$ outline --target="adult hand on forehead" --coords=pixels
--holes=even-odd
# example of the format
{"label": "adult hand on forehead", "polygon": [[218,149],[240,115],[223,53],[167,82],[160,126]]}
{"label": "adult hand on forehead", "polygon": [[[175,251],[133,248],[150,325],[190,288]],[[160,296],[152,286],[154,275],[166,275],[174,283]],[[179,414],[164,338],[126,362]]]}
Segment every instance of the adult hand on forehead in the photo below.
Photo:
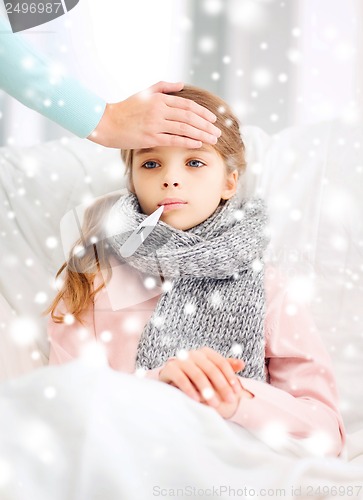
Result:
{"label": "adult hand on forehead", "polygon": [[207,109],[191,100],[176,96],[167,95],[167,93],[180,91],[183,87],[184,83],[174,83],[160,82],[145,90],[133,95],[120,103],[107,104],[104,114],[96,128],[88,138],[92,141],[107,147],[126,149],[137,149],[161,146],[171,146],[191,148],[201,148],[202,143],[215,144],[221,133],[213,124],[217,117]]}

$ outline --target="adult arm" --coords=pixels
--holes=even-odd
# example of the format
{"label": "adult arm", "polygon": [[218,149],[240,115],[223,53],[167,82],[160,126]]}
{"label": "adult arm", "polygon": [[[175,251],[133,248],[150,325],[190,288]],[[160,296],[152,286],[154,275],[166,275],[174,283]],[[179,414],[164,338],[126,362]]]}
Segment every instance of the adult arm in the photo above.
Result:
{"label": "adult arm", "polygon": [[161,82],[118,103],[108,103],[84,86],[74,78],[68,75],[24,40],[21,35],[12,33],[8,20],[0,16],[0,88],[28,107],[40,113],[78,136],[108,147],[119,148],[142,148],[160,146],[201,147],[201,142],[214,144],[221,131],[211,123],[216,119],[215,115],[205,108],[192,101],[175,96],[165,94],[183,89],[183,83],[173,83]]}
{"label": "adult arm", "polygon": [[8,21],[0,16],[0,88],[28,107],[40,113],[80,137],[86,137],[95,129],[104,113],[106,102],[86,88],[75,79],[65,74],[60,74],[59,68],[50,61],[24,40],[22,36],[12,32]]}

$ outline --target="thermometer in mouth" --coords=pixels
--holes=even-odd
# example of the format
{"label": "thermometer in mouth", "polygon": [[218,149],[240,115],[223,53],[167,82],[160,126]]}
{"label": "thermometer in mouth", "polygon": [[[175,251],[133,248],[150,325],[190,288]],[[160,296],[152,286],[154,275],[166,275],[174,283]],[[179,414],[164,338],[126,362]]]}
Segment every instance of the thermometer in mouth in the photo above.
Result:
{"label": "thermometer in mouth", "polygon": [[149,216],[137,227],[126,241],[125,241],[120,250],[121,256],[125,258],[132,256],[154,229],[161,216],[164,209],[164,205],[162,205]]}

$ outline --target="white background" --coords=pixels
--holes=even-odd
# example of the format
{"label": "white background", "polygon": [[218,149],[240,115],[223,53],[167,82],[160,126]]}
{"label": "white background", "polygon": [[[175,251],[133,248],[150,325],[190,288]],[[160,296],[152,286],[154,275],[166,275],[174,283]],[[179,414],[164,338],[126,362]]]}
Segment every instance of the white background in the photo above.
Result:
{"label": "white background", "polygon": [[[362,55],[363,8],[360,0],[298,0],[292,3],[275,0],[137,0],[130,2],[115,0],[80,0],[79,4],[68,14],[47,24],[22,33],[28,42],[64,66],[78,79],[109,102],[118,101],[160,80],[176,81],[181,80],[208,88],[218,93],[230,103],[244,124],[258,125],[271,134],[286,127],[322,121],[344,113],[353,121],[362,105]],[[26,146],[71,134],[0,92],[0,145]]]}

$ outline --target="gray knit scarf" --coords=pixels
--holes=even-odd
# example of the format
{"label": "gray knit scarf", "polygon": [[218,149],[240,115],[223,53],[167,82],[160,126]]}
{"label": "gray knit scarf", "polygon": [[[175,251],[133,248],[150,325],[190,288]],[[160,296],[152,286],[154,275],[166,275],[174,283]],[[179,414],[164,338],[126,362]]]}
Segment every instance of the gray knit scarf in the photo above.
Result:
{"label": "gray knit scarf", "polygon": [[[220,205],[208,219],[194,227],[185,231],[174,228],[160,220],[154,230],[134,254],[126,260],[127,264],[149,276],[163,277],[169,285],[161,295],[150,319],[144,328],[137,348],[136,368],[152,369],[165,363],[169,357],[175,356],[180,349],[189,350],[209,346],[225,357],[233,357],[245,360],[246,366],[238,375],[265,381],[265,353],[264,330],[265,302],[263,253],[269,240],[266,231],[267,217],[265,205],[261,198],[241,199],[237,193],[223,205]],[[122,196],[111,209],[111,218],[119,220],[119,234],[108,239],[112,250],[121,261],[126,262],[120,255],[120,248],[131,233],[147,216],[142,213],[137,197],[132,192]]]}

